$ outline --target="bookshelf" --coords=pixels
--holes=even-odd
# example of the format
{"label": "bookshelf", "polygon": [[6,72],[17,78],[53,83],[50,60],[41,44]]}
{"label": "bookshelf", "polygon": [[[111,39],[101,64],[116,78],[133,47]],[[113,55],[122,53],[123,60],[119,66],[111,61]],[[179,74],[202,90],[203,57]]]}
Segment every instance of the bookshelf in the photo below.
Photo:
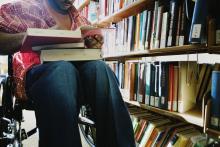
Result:
{"label": "bookshelf", "polygon": [[209,47],[209,53],[218,54],[220,54],[220,46],[213,46]]}
{"label": "bookshelf", "polygon": [[205,53],[207,52],[207,48],[206,45],[185,45],[181,46],[169,47],[165,48],[153,49],[148,52],[152,55],[172,55],[185,54],[200,53]]}
{"label": "bookshelf", "polygon": [[[206,59],[201,63],[208,63],[212,64],[215,62],[220,63],[219,56],[220,50],[220,46],[214,46],[214,33],[212,25],[213,21],[209,25],[207,44],[202,45],[200,44],[177,46],[162,48],[140,50],[128,52],[118,52],[115,54],[103,56],[104,59],[108,61],[114,60],[125,61],[129,59],[139,60],[143,57],[148,57],[153,58],[150,60],[157,60],[157,56],[164,56],[164,58],[169,56],[173,56],[178,62],[183,60],[177,55],[181,55],[185,58],[188,54],[192,54],[194,61],[198,61],[197,56],[199,54],[206,54],[201,56]],[[157,113],[167,116],[182,120],[200,127],[204,129],[207,134],[212,136],[219,137],[220,135],[220,131],[209,128],[205,125],[205,119],[203,116],[201,108],[196,107],[184,113],[173,112],[148,105],[142,104],[136,101],[130,101],[127,92],[124,90],[122,90],[122,95],[125,102],[151,111]],[[152,7],[154,3],[154,0],[138,0],[123,8],[109,16],[107,16],[93,24],[99,27],[108,27],[111,23],[115,23],[120,21],[123,19],[140,13],[146,9]]]}

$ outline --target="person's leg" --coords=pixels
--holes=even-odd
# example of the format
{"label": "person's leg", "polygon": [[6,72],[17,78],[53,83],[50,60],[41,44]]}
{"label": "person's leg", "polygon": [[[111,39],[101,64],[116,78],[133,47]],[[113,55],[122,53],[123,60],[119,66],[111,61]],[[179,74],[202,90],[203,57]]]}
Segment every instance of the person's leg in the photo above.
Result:
{"label": "person's leg", "polygon": [[26,90],[29,96],[34,102],[35,112],[38,126],[39,130],[39,139],[40,137],[39,146],[42,147],[81,147],[81,142],[78,127],[78,109],[79,87],[79,75],[77,70],[71,63],[60,61],[36,66],[27,73],[26,80]]}
{"label": "person's leg", "polygon": [[79,70],[84,94],[86,101],[90,103],[94,112],[97,132],[97,147],[135,147],[134,136],[132,125],[127,109],[122,99],[121,93],[120,93],[116,78],[114,74],[108,66],[104,62],[100,61],[89,61],[91,62],[86,62],[80,66]]}

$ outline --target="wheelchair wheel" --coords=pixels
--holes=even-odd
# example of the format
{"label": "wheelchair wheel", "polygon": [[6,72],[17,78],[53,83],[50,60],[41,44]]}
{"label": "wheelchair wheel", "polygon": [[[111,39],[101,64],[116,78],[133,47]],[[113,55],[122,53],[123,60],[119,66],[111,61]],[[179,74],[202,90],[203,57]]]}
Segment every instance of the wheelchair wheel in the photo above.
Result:
{"label": "wheelchair wheel", "polygon": [[92,147],[95,147],[96,139],[96,130],[94,120],[93,121],[91,110],[89,106],[82,106],[80,110],[79,119],[79,127],[81,131],[83,136],[88,144]]}
{"label": "wheelchair wheel", "polygon": [[[21,138],[22,140],[21,133],[21,123],[20,121],[22,118],[20,111],[17,113],[15,113],[14,109],[15,111],[14,99],[12,95],[11,87],[12,87],[11,83],[11,79],[9,76],[5,76],[0,82],[1,90],[1,96],[0,115],[0,146],[3,147],[22,147],[22,145]],[[15,117],[15,115],[19,115],[19,117]],[[18,110],[17,108],[16,106],[16,110]],[[19,118],[19,120],[16,119]]]}

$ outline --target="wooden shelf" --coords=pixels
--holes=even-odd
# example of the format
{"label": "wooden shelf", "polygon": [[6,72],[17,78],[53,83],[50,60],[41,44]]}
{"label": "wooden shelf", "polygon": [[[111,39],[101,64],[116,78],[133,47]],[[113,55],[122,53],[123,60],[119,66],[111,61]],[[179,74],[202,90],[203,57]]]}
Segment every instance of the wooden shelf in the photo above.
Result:
{"label": "wooden shelf", "polygon": [[134,101],[130,101],[126,98],[124,98],[124,101],[130,104],[146,109],[156,113],[171,117],[184,121],[185,121],[198,126],[203,127],[203,123],[202,114],[201,110],[200,110],[197,108],[191,110],[184,113],[173,112],[165,110],[150,106],[144,104],[140,104],[139,102]]}
{"label": "wooden shelf", "polygon": [[94,25],[96,25],[100,27],[105,27],[109,25],[110,23],[115,22],[121,21],[121,20],[130,16],[135,15],[141,12],[147,8],[147,6],[151,6],[153,1],[151,0],[138,0],[129,5],[121,9],[117,12],[116,12],[113,14],[109,16],[107,16],[98,22],[94,23]]}
{"label": "wooden shelf", "polygon": [[184,54],[199,53],[205,53],[209,50],[208,49],[206,45],[186,45],[182,46],[178,46],[172,47],[162,48],[149,50],[149,53],[155,55],[163,55]]}
{"label": "wooden shelf", "polygon": [[163,48],[147,50],[138,51],[125,53],[117,53],[116,55],[106,56],[102,57],[105,59],[109,59],[109,60],[121,58],[125,58],[142,57],[158,56],[173,55],[189,54],[198,53],[206,53],[208,52],[208,48],[204,45],[186,45],[182,46],[178,46]]}
{"label": "wooden shelf", "polygon": [[195,108],[184,113],[173,112],[166,110],[161,109],[154,107],[148,105],[142,104],[136,101],[130,101],[128,100],[126,92],[122,90],[122,95],[125,102],[131,104],[148,110],[162,115],[168,116],[173,118],[178,119],[182,121],[186,121],[187,122],[198,126],[203,127],[203,123],[202,114],[201,110],[199,108]]}
{"label": "wooden shelf", "polygon": [[209,136],[213,137],[217,138],[215,137],[220,138],[220,130],[210,129],[212,128],[208,128],[207,127],[206,132]]}
{"label": "wooden shelf", "polygon": [[142,50],[144,51],[139,51],[129,52],[125,52],[117,53],[116,55],[104,56],[102,57],[105,59],[111,59],[109,60],[113,59],[124,58],[128,58],[141,57],[148,56],[149,52],[148,50]]}
{"label": "wooden shelf", "polygon": [[212,53],[220,54],[220,46],[213,46],[209,47],[209,52]]}

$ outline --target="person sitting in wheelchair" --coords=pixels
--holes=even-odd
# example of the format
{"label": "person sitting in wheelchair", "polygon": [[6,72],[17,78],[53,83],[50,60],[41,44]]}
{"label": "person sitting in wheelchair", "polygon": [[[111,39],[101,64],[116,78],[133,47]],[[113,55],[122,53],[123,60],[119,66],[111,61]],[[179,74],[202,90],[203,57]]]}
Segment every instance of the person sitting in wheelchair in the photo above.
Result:
{"label": "person sitting in wheelchair", "polygon": [[[15,0],[15,1],[5,4],[0,7],[0,54],[13,54],[13,76],[15,83],[15,92],[16,98],[20,101],[31,101],[33,104],[32,108],[35,112],[37,124],[39,131],[39,147],[78,147],[82,146],[78,127],[78,117],[80,105],[89,104],[94,115],[94,119],[96,126],[96,147],[135,147],[134,136],[131,122],[128,111],[123,101],[117,82],[117,80],[112,70],[102,61],[97,60],[93,61],[70,62],[62,61],[58,61],[40,64],[39,54],[32,51],[31,46],[25,51],[19,51],[25,33],[28,28],[61,29],[66,30],[74,30],[83,25],[90,25],[89,21],[81,15],[73,5],[73,0]],[[93,36],[88,36],[84,38],[87,47],[91,48],[95,46],[100,48],[103,40],[101,34],[97,34]]]}

